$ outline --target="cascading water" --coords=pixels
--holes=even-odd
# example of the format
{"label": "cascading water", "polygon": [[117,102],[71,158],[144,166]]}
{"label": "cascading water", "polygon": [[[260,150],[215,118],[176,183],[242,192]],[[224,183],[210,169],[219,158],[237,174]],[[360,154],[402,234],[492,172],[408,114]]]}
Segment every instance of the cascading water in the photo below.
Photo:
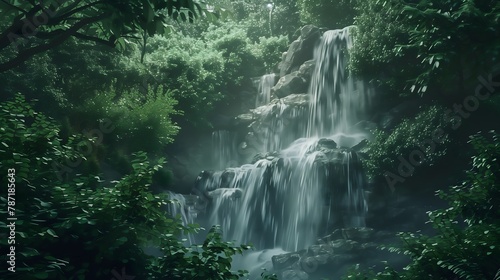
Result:
{"label": "cascading water", "polygon": [[267,104],[270,102],[271,98],[271,89],[275,84],[275,80],[276,76],[273,72],[272,74],[267,74],[261,77],[259,82],[258,89],[258,94],[256,100],[256,107]]}
{"label": "cascading water", "polygon": [[[219,189],[218,195],[213,195],[209,208],[209,224],[221,224],[226,239],[244,243],[251,242],[259,249],[281,248],[288,251],[297,251],[313,244],[320,234],[325,233],[335,227],[353,227],[364,226],[364,216],[367,210],[363,188],[365,184],[357,154],[349,149],[366,137],[362,133],[353,129],[354,125],[362,119],[365,109],[369,104],[369,92],[365,89],[362,81],[358,81],[347,73],[346,67],[348,51],[352,44],[348,28],[340,30],[327,31],[314,51],[315,67],[309,89],[310,101],[307,126],[302,126],[302,131],[281,130],[286,135],[269,135],[269,143],[263,146],[270,151],[281,149],[278,156],[262,158],[253,164],[248,164],[218,172],[198,183],[198,187],[207,192]],[[274,120],[278,125],[284,117],[285,107],[279,107],[274,114],[276,119],[269,121],[271,128]],[[293,136],[296,140],[284,148],[280,139]],[[264,130],[271,134],[271,130]]]}
{"label": "cascading water", "polygon": [[301,117],[306,117],[307,113],[304,108],[289,106],[283,102],[277,101],[273,106],[261,107],[254,109],[261,114],[266,116],[267,122],[257,129],[257,130],[261,132],[259,136],[263,143],[259,146],[262,152],[271,152],[278,151],[286,147],[299,137],[301,137],[306,126],[305,127],[306,122],[301,120]]}
{"label": "cascading water", "polygon": [[234,133],[224,130],[220,130],[212,132],[212,147],[213,153],[212,158],[215,162],[215,169],[218,170],[223,169],[230,166],[235,166],[238,162],[238,153],[237,153],[235,137]]}
{"label": "cascading water", "polygon": [[[184,226],[186,226],[189,224],[193,224],[195,216],[191,207],[187,205],[185,196],[173,192],[167,191],[168,197],[172,202],[172,203],[167,204],[167,212],[173,217],[180,216],[181,221]],[[192,234],[188,234],[180,237],[187,240],[186,242],[190,245],[194,243],[194,239]]]}
{"label": "cascading water", "polygon": [[352,46],[352,39],[349,33],[350,27],[339,30],[333,30],[325,32],[323,36],[320,44],[315,51],[316,65],[312,77],[309,91],[311,95],[310,112],[307,135],[309,137],[328,137],[336,140],[339,145],[343,147],[352,147],[366,136],[353,130],[354,125],[361,120],[369,104],[371,94],[365,87],[363,81],[357,79],[347,72],[348,51]]}

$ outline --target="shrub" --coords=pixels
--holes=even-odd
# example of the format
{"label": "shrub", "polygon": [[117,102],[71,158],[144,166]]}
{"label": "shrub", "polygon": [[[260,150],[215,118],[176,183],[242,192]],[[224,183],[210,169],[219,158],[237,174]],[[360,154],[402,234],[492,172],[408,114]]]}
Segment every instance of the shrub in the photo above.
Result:
{"label": "shrub", "polygon": [[[390,132],[386,132],[379,130],[374,131],[374,140],[368,144],[368,149],[367,151],[368,159],[364,162],[368,175],[373,178],[381,176],[386,172],[395,173],[398,169],[399,161],[398,157],[401,156],[406,160],[414,150],[420,150],[425,154],[425,158],[421,162],[422,166],[431,166],[441,157],[446,154],[446,143],[450,142],[449,138],[446,133],[449,128],[449,123],[447,123],[442,108],[435,106],[430,106],[416,115],[414,119],[405,119]],[[443,138],[438,142],[433,140],[435,131],[443,131]],[[435,146],[434,151],[430,151],[426,148],[423,149],[419,147],[428,147],[428,142],[434,142]]]}
{"label": "shrub", "polygon": [[287,51],[288,47],[288,39],[284,36],[275,36],[273,37],[262,37],[259,39],[259,43],[254,45],[255,53],[257,57],[260,57],[263,62],[267,73],[271,73],[276,72],[278,64],[281,62],[283,52]]}
{"label": "shrub", "polygon": [[[1,247],[16,246],[16,276],[20,279],[107,279],[120,272],[141,279],[237,279],[245,275],[245,271],[233,272],[230,265],[232,256],[250,248],[245,245],[235,247],[230,243],[222,241],[218,227],[213,227],[202,246],[185,247],[179,237],[182,232],[197,232],[200,228],[196,225],[182,225],[179,216],[171,217],[163,210],[166,204],[172,203],[166,195],[152,193],[149,189],[153,175],[162,167],[163,159],[151,165],[145,152],[134,153],[130,174],[115,182],[103,184],[95,174],[81,174],[60,178],[53,166],[53,162],[82,162],[86,160],[77,149],[79,136],[72,136],[65,145],[59,137],[59,129],[52,120],[37,112],[19,95],[12,101],[0,103],[0,121],[2,137],[0,144],[0,171],[3,175],[2,184],[15,183],[15,205],[12,205],[12,196],[0,195],[0,212],[7,215],[7,204],[15,209],[16,225],[16,244],[8,244],[8,239],[3,237],[0,243]],[[147,256],[142,249],[146,244],[161,247],[165,255],[161,257]],[[2,280],[15,274],[4,269],[0,273]],[[6,229],[6,224],[3,220],[0,225]]]}
{"label": "shrub", "polygon": [[395,95],[406,95],[411,92],[403,90],[408,84],[410,79],[414,78],[421,71],[419,61],[415,59],[416,51],[410,48],[404,48],[401,46],[408,45],[409,40],[408,29],[413,27],[404,24],[404,17],[402,13],[404,5],[398,0],[379,1],[373,0],[368,1],[358,1],[356,6],[357,12],[354,23],[356,26],[354,33],[354,38],[353,47],[350,53],[350,68],[357,74],[373,80],[377,86],[381,87]]}
{"label": "shrub", "polygon": [[400,233],[404,245],[400,248],[389,246],[389,250],[411,256],[411,262],[401,273],[388,267],[382,272],[375,274],[371,272],[365,273],[354,269],[345,279],[480,279],[497,279],[500,260],[500,199],[500,165],[497,161],[500,157],[500,141],[498,133],[492,131],[489,138],[479,133],[471,137],[469,142],[475,150],[475,154],[472,158],[472,168],[466,172],[468,178],[461,184],[453,187],[447,191],[439,190],[437,194],[449,203],[449,207],[428,212],[430,222],[436,231],[436,235],[432,236],[410,233]]}
{"label": "shrub", "polygon": [[172,96],[171,92],[163,92],[163,87],[158,87],[156,94],[150,86],[149,88],[143,91],[132,90],[119,97],[112,91],[99,93],[92,97],[87,98],[83,103],[75,108],[69,117],[73,120],[72,126],[76,131],[91,130],[99,127],[99,123],[105,120],[113,127],[112,131],[103,136],[103,144],[109,145],[109,148],[121,149],[130,153],[139,151],[154,152],[160,151],[168,144],[173,142],[173,137],[179,132],[179,127],[172,121],[172,117],[180,113],[173,108],[178,103]]}
{"label": "shrub", "polygon": [[177,110],[183,112],[184,117],[174,117],[174,121],[181,127],[188,129],[194,127],[198,129],[211,126],[207,119],[215,104],[223,98],[223,82],[227,80],[224,76],[225,65],[221,55],[216,51],[207,47],[203,41],[194,39],[177,37],[173,34],[171,39],[156,37],[152,38],[151,45],[153,52],[147,56],[145,62],[154,77],[154,84],[161,85],[166,89],[173,89],[171,92],[174,99],[178,101]]}

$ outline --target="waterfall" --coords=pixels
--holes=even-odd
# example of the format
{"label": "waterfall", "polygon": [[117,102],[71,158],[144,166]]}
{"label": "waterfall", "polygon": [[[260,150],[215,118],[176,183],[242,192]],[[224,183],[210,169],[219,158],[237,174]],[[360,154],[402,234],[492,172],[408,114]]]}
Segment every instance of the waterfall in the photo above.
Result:
{"label": "waterfall", "polygon": [[360,119],[366,111],[369,104],[371,93],[364,85],[363,81],[357,79],[347,72],[348,51],[352,46],[352,39],[349,33],[351,27],[347,27],[339,30],[332,30],[325,32],[318,47],[314,50],[314,57],[317,64],[314,70],[311,81],[309,91],[311,95],[310,109],[307,136],[328,137],[334,139],[341,147],[352,147],[365,137],[360,133],[355,133],[353,127]]}
{"label": "waterfall", "polygon": [[256,107],[267,104],[270,102],[271,98],[271,89],[275,84],[275,80],[276,76],[273,72],[272,74],[267,74],[261,77],[259,83],[258,88],[258,92],[256,100]]}
{"label": "waterfall", "polygon": [[259,113],[265,116],[268,121],[263,127],[259,127],[257,130],[261,132],[260,139],[264,139],[261,147],[261,151],[266,152],[270,152],[279,151],[288,146],[295,140],[302,136],[305,126],[305,122],[299,119],[307,116],[307,112],[301,108],[297,108],[287,105],[280,101],[278,101],[272,106],[256,108],[257,112],[260,108],[264,108]]}
{"label": "waterfall", "polygon": [[214,169],[219,170],[231,166],[238,164],[238,155],[236,145],[235,134],[225,130],[219,130],[212,133],[212,149],[213,153],[212,156],[214,167]]}
{"label": "waterfall", "polygon": [[[314,244],[320,234],[324,234],[336,227],[355,227],[364,226],[364,218],[367,208],[363,188],[365,184],[360,161],[356,153],[349,149],[366,137],[363,133],[353,129],[354,124],[361,121],[369,103],[370,92],[365,88],[363,82],[352,77],[347,71],[348,51],[352,43],[348,28],[325,32],[314,51],[315,67],[309,89],[309,107],[307,115],[302,113],[306,125],[300,125],[291,130],[292,125],[286,122],[288,114],[298,114],[279,102],[270,107],[261,106],[255,109],[257,114],[270,115],[268,122],[260,125],[266,127],[253,131],[263,131],[266,140],[263,146],[266,151],[280,151],[274,155],[256,160],[254,164],[247,164],[237,167],[227,165],[224,171],[215,172],[197,184],[198,188],[208,193],[211,200],[208,208],[210,224],[221,224],[226,240],[244,243],[251,242],[259,249],[280,248],[287,251],[296,251]],[[256,103],[269,102],[267,89],[275,77],[265,75],[261,80],[260,95]]]}
{"label": "waterfall", "polygon": [[[172,202],[172,203],[167,204],[167,212],[173,217],[180,217],[182,223],[185,227],[189,224],[193,224],[196,217],[196,215],[194,211],[193,206],[189,206],[184,195],[167,191],[168,197]],[[192,234],[184,234],[180,237],[187,240],[188,245],[194,244],[194,239]]]}

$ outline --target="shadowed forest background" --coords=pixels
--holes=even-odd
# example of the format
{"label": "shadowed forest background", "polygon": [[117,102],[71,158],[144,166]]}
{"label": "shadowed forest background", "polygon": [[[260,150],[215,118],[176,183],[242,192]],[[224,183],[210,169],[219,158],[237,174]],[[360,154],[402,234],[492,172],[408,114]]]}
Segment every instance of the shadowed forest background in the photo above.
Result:
{"label": "shadowed forest background", "polygon": [[[255,249],[241,240],[226,240],[221,226],[188,222],[174,198],[190,200],[214,195],[210,189],[201,192],[197,184],[223,169],[280,157],[274,150],[250,152],[248,133],[265,113],[257,109],[288,101],[294,109],[312,104],[304,97],[313,75],[312,54],[317,42],[307,38],[325,38],[328,31],[351,26],[352,45],[349,49],[346,74],[362,77],[373,91],[367,120],[359,124],[371,135],[355,148],[366,183],[363,190],[369,195],[365,226],[352,230],[337,224],[325,225],[325,235],[336,255],[320,261],[313,246],[291,250],[272,260],[273,266],[258,274],[259,279],[500,279],[500,147],[499,130],[500,96],[500,2],[493,0],[363,0],[234,0],[28,1],[0,0],[0,171],[3,187],[0,195],[2,264],[0,279],[120,279],[126,275],[140,279],[247,279],[249,268],[235,268],[234,259]],[[215,163],[214,154],[223,153],[227,147],[210,145],[224,130],[236,133],[233,145],[240,155],[232,166]],[[272,75],[271,99],[260,103],[259,82],[264,75]],[[9,214],[9,207],[15,208],[15,243],[10,242]],[[370,247],[375,264],[361,259],[365,245]],[[9,271],[11,254],[15,245],[15,272]],[[304,262],[312,258],[318,267],[309,272]],[[326,141],[322,151],[333,150]],[[273,118],[282,113],[271,111]]]}

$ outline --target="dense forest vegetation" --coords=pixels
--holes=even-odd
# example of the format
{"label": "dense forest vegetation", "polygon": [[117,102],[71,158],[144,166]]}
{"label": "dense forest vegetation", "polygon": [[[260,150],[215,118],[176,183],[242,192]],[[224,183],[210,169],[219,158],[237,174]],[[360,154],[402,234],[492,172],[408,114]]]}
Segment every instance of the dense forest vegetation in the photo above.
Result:
{"label": "dense forest vegetation", "polygon": [[[224,127],[227,121],[255,104],[248,94],[253,79],[268,73],[278,73],[282,54],[299,35],[301,26],[312,24],[326,30],[355,25],[354,44],[351,52],[349,71],[368,79],[376,89],[376,111],[385,112],[399,104],[405,104],[385,128],[373,130],[374,139],[367,144],[364,165],[369,177],[389,195],[432,188],[436,177],[453,187],[436,192],[448,206],[427,213],[434,230],[432,235],[409,232],[399,234],[404,245],[385,249],[410,256],[411,261],[404,270],[392,269],[390,262],[382,272],[352,268],[345,279],[500,279],[500,146],[498,117],[500,112],[500,2],[493,0],[411,0],[276,0],[271,2],[257,0],[169,1],[149,0],[135,1],[20,1],[0,1],[0,134],[1,214],[2,279],[170,279],[243,279],[248,272],[230,268],[234,256],[251,249],[251,245],[239,245],[223,240],[220,227],[211,227],[203,244],[188,246],[181,236],[203,230],[198,224],[184,225],[179,217],[166,214],[167,205],[176,203],[162,191],[169,190],[187,194],[191,191],[182,178],[182,171],[169,165],[180,152],[195,147],[199,138],[208,137],[214,129]],[[420,159],[406,172],[401,172],[401,158],[411,156],[417,147],[421,148]],[[145,253],[144,247],[161,248],[161,257]],[[264,271],[261,278],[278,279],[273,273]]]}

